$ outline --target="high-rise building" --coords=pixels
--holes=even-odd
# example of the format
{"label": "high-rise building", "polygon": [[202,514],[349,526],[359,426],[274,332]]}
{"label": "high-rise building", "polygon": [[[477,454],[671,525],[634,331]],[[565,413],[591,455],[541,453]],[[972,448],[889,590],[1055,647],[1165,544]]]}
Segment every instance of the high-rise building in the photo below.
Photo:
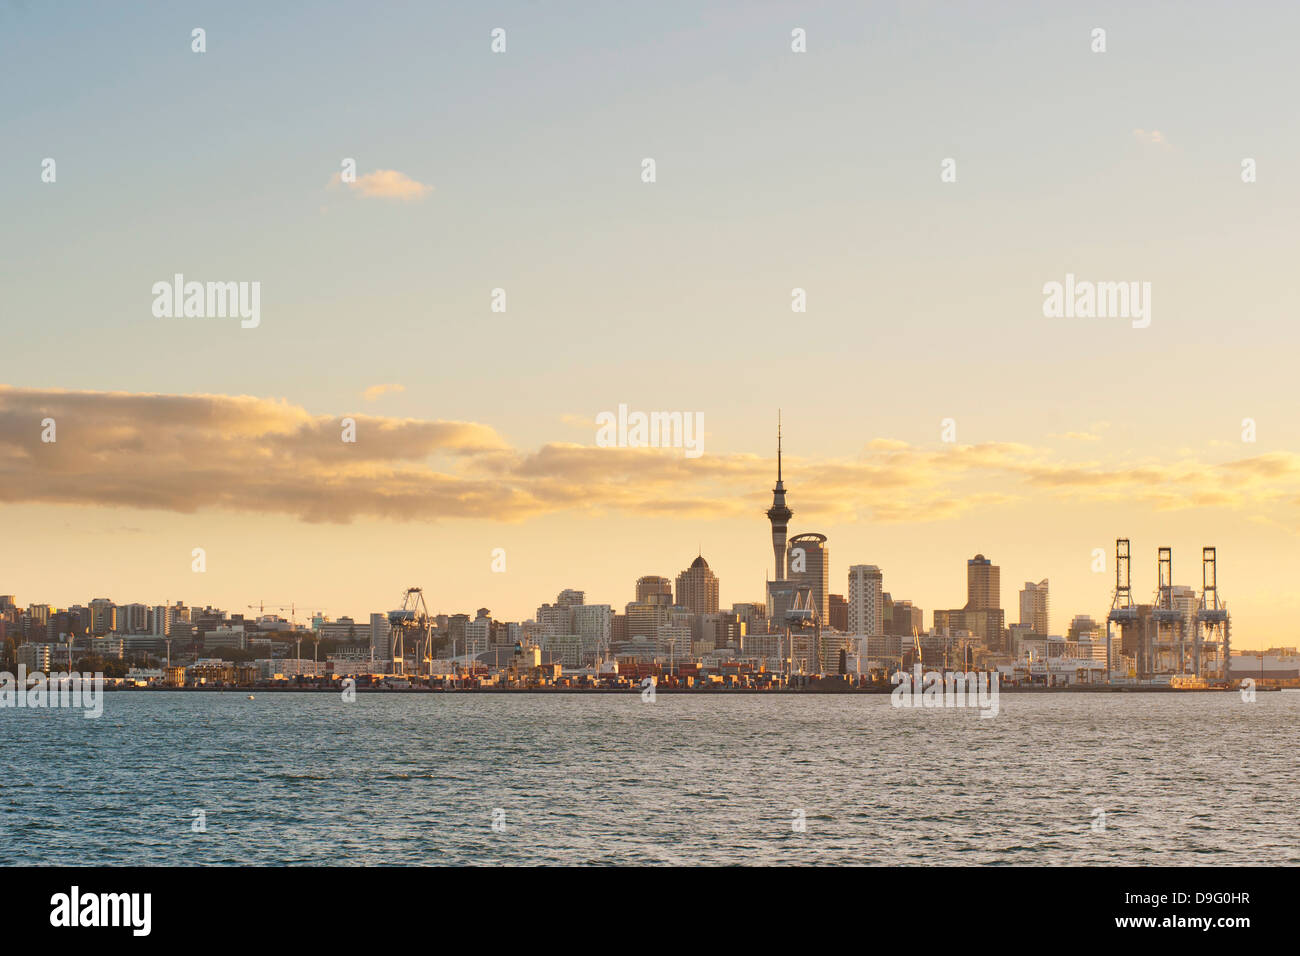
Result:
{"label": "high-rise building", "polygon": [[1009,625],[1007,643],[1009,652],[1017,659],[1021,659],[1027,656],[1028,650],[1025,641],[1040,638],[1045,636],[1034,634],[1028,625],[1018,623]]}
{"label": "high-rise building", "polygon": [[149,607],[143,604],[136,603],[123,606],[118,609],[118,629],[125,633],[136,635],[148,633],[148,623]]}
{"label": "high-rise building", "polygon": [[560,592],[556,600],[557,605],[570,607],[583,605],[585,598],[585,592],[580,590],[572,589],[565,589]]}
{"label": "high-rise building", "polygon": [[[626,639],[633,639],[640,637],[657,639],[659,628],[667,623],[669,606],[656,603],[642,603],[632,602],[625,606],[625,617]],[[611,629],[611,638],[614,630]]]}
{"label": "high-rise building", "polygon": [[612,622],[613,616],[611,606],[606,604],[584,605],[572,608],[572,631],[582,642],[584,657],[589,656],[593,658],[607,650],[611,642]]}
{"label": "high-rise building", "polygon": [[371,613],[369,619],[369,645],[375,661],[386,661],[391,659],[390,632],[390,626],[386,614],[380,613]]}
{"label": "high-rise building", "polygon": [[488,652],[491,643],[492,625],[490,610],[480,608],[474,620],[467,622],[465,626],[465,632],[464,653],[475,657]]}
{"label": "high-rise building", "polygon": [[1071,641],[1086,640],[1101,640],[1104,635],[1104,629],[1087,614],[1079,614],[1073,618],[1067,632],[1067,640]]}
{"label": "high-rise building", "polygon": [[667,577],[648,575],[638,578],[636,585],[636,603],[660,603],[668,606],[673,603],[673,592],[672,583]]}
{"label": "high-rise building", "polygon": [[719,581],[701,555],[696,558],[689,567],[678,575],[676,583],[676,604],[695,614],[717,612],[719,607]]}
{"label": "high-rise building", "polygon": [[461,613],[449,616],[446,632],[452,643],[452,648],[463,649],[466,645],[466,628],[470,620],[467,614]]}
{"label": "high-rise building", "polygon": [[771,524],[776,580],[784,580],[786,572],[786,540],[788,523],[793,513],[786,505],[784,484],[782,478],[782,458],[780,421],[778,421],[778,476],[773,492],[773,506],[766,512]]}
{"label": "high-rise building", "polygon": [[572,634],[572,620],[573,606],[560,604],[545,604],[537,608],[535,619],[540,628],[540,633],[544,635],[559,636]]}
{"label": "high-rise building", "polygon": [[825,621],[828,611],[829,579],[829,556],[826,536],[819,533],[802,533],[790,539],[787,551],[788,563],[787,580],[810,588],[818,617]]}
{"label": "high-rise building", "polygon": [[853,565],[848,573],[847,633],[862,637],[880,636],[884,633],[882,614],[883,606],[882,573],[878,567],[873,565]]}
{"label": "high-rise building", "polygon": [[28,642],[18,647],[16,656],[18,664],[26,667],[28,673],[36,672],[49,673],[52,669],[53,657],[51,644],[42,642]]}
{"label": "high-rise building", "polygon": [[771,633],[779,633],[784,630],[786,613],[793,606],[798,586],[796,582],[782,579],[768,582],[766,591],[767,631]]}
{"label": "high-rise building", "polygon": [[692,629],[688,626],[680,624],[669,624],[660,628],[656,641],[657,653],[665,658],[674,659],[678,661],[691,659],[693,651],[693,640]]}
{"label": "high-rise building", "polygon": [[1037,583],[1027,582],[1019,594],[1020,610],[1019,624],[1028,627],[1030,633],[1046,636],[1050,633],[1049,628],[1049,582],[1047,578]]}
{"label": "high-rise building", "polygon": [[746,634],[763,633],[766,629],[766,606],[761,603],[740,603],[732,605],[732,612],[740,622],[744,624]]}
{"label": "high-rise building", "polygon": [[1198,596],[1194,588],[1184,585],[1176,585],[1171,588],[1171,601],[1173,608],[1181,612],[1184,618],[1184,630],[1185,640],[1194,640],[1199,627],[1197,612],[1199,605]]}
{"label": "high-rise building", "polygon": [[711,615],[712,621],[712,648],[730,647],[740,653],[744,648],[744,640],[747,633],[746,623],[734,611],[730,613],[722,612],[716,615]]}
{"label": "high-rise building", "polygon": [[843,632],[848,632],[847,617],[848,603],[843,595],[830,594],[828,598],[828,620],[830,628]]}
{"label": "high-rise building", "polygon": [[967,602],[964,610],[993,610],[1000,609],[1000,567],[993,565],[983,554],[978,554],[967,562]]}
{"label": "high-rise building", "polygon": [[179,601],[172,605],[165,607],[165,634],[169,636],[175,631],[183,631],[182,625],[189,623],[190,619],[190,610]]}
{"label": "high-rise building", "polygon": [[92,636],[102,636],[117,629],[117,608],[110,599],[97,598],[90,601],[90,628]]}
{"label": "high-rise building", "polygon": [[909,637],[925,632],[923,610],[915,607],[910,600],[900,599],[891,603],[889,610],[889,616],[885,623],[887,634]]}
{"label": "high-rise building", "polygon": [[988,649],[999,652],[1009,651],[1003,611],[1000,604],[1000,568],[980,554],[967,561],[967,603],[962,609],[934,610],[934,628],[936,632],[953,635],[961,631],[968,631]]}

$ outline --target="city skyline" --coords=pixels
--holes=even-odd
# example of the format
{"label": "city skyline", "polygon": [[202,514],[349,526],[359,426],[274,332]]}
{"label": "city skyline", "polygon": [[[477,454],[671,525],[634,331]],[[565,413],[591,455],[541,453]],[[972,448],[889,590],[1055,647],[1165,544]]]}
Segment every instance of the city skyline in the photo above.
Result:
{"label": "city skyline", "polygon": [[[1286,122],[1291,59],[1275,42],[1300,27],[1300,9],[1231,18],[1212,3],[1191,3],[1185,15],[1104,2],[1084,13],[1011,2],[999,17],[961,5],[662,4],[565,16],[516,2],[483,11],[402,7],[357,22],[349,6],[229,3],[193,22],[148,1],[122,10],[79,4],[75,32],[55,7],[6,5],[0,38],[16,107],[0,117],[6,341],[0,360],[0,504],[7,538],[21,544],[4,588],[69,604],[96,594],[313,605],[335,616],[390,604],[414,581],[445,606],[489,606],[514,619],[573,582],[614,599],[640,574],[675,575],[701,548],[719,577],[723,604],[760,600],[772,566],[771,531],[752,524],[772,503],[772,424],[781,409],[794,533],[822,531],[832,543],[831,592],[843,591],[850,565],[879,565],[888,589],[929,610],[963,605],[961,562],[980,552],[996,558],[1008,583],[1049,578],[1059,613],[1106,613],[1114,539],[1131,538],[1138,599],[1155,593],[1156,547],[1172,546],[1177,583],[1197,586],[1200,547],[1216,545],[1241,647],[1283,642],[1300,610],[1294,563],[1300,515],[1300,422],[1292,412],[1296,255],[1300,180],[1287,174],[1300,134]],[[624,406],[702,416],[703,452],[598,447],[595,417]],[[179,275],[199,283],[259,283],[259,322],[158,315],[153,289]],[[1148,283],[1146,328],[1119,317],[1048,316],[1044,287],[1070,280]],[[201,585],[188,567],[195,546],[210,556]],[[43,418],[58,420],[59,443],[41,444]],[[157,116],[187,117],[185,135],[160,127]],[[356,444],[338,441],[343,418],[357,422]],[[497,25],[511,38],[506,53],[490,50]],[[190,30],[203,26],[207,50],[192,52]],[[1109,31],[1106,53],[1091,49],[1098,25]],[[490,571],[495,548],[506,550],[506,574]],[[806,30],[806,53],[791,50],[792,29]],[[1105,574],[1090,571],[1096,548],[1109,556]]]}
{"label": "city skyline", "polygon": [[[953,866],[954,913],[1017,939],[1178,931],[1246,944],[1277,908],[1261,867],[1300,865],[1294,818],[1300,709],[1300,416],[1296,416],[1300,128],[1293,116],[1300,3],[990,0],[659,0],[655,4],[293,0],[0,2],[0,211],[0,707],[9,773],[0,810],[18,937],[194,938],[214,917],[260,939],[419,934],[425,906],[319,908],[341,867],[385,879],[390,867],[848,868],[879,876],[909,923],[935,898],[932,873]],[[1071,905],[1025,888],[1079,870]],[[713,939],[737,935],[727,912],[693,921]],[[505,928],[539,910],[513,888]],[[293,890],[242,906],[263,877]],[[229,883],[235,907],[208,905]]]}
{"label": "city skyline", "polygon": [[[930,618],[925,630],[957,628],[971,630],[982,639],[987,639],[984,620],[977,625],[969,618],[949,619],[951,615],[962,615],[962,610],[951,611],[916,601],[906,589],[881,583],[883,568],[852,563],[846,569],[846,580],[841,592],[836,592],[833,575],[827,580],[831,565],[828,536],[814,532],[797,532],[787,538],[784,524],[791,512],[785,505],[786,490],[782,477],[781,439],[778,434],[777,485],[773,492],[776,504],[767,512],[774,546],[787,548],[787,559],[792,565],[794,549],[809,548],[812,565],[807,571],[791,570],[784,574],[783,563],[777,565],[778,572],[768,580],[762,599],[767,606],[768,616],[784,614],[785,606],[776,609],[772,604],[772,585],[788,579],[789,585],[802,584],[812,587],[814,606],[825,605],[818,608],[824,622],[829,622],[830,597],[850,596],[845,609],[849,621],[856,622],[867,613],[865,603],[860,614],[854,610],[859,607],[858,580],[865,570],[875,575],[879,592],[907,602]],[[1018,600],[1010,605],[1020,609],[1018,620],[1010,620],[1002,599],[1000,567],[979,553],[966,561],[967,598],[963,608],[967,613],[997,609],[996,621],[991,618],[986,625],[1005,636],[1012,624],[1026,623],[1026,590],[1018,590]],[[697,614],[754,602],[754,597],[720,602],[720,579],[710,567],[701,549],[691,563],[676,575],[676,598],[672,603]],[[278,605],[271,601],[272,609],[282,611],[293,606],[292,619],[304,618],[309,622],[317,613],[333,620],[349,618],[364,623],[376,609],[352,610],[325,614],[326,606],[303,604]],[[671,599],[673,592],[670,577],[645,574],[634,579],[631,600],[585,601],[589,604],[608,605],[616,615],[629,604],[641,601],[644,588],[651,582],[662,583]],[[119,606],[146,606],[150,608],[178,605],[184,598],[173,601],[169,598],[158,604],[151,602],[118,602],[111,596],[97,594],[95,599],[85,599],[88,607],[96,600],[108,599]],[[452,615],[491,606],[472,602],[443,607],[435,599],[433,614]],[[249,618],[254,604],[225,606],[219,602],[203,602],[189,607],[212,607]],[[25,602],[21,605],[47,605],[55,609],[83,606],[80,600],[63,603],[38,600]],[[589,588],[573,589],[566,585],[559,593],[561,603],[568,603],[566,597],[577,594],[581,605]],[[876,605],[877,598],[871,598],[869,618],[879,624],[882,609]],[[1094,615],[1090,608],[1073,611],[1073,617],[1092,617],[1104,623],[1105,614]],[[1046,600],[1044,596],[1040,618],[1038,609],[1029,613],[1037,620],[1046,620]],[[1196,593],[1197,587],[1174,581],[1175,588]],[[1103,562],[1108,574],[1113,573],[1112,552]],[[1048,578],[1036,584],[1027,580],[1025,588],[1047,587]],[[1248,650],[1252,645],[1238,637],[1236,647]],[[508,562],[508,554],[494,554],[494,561]],[[857,634],[872,633],[851,626],[846,633]],[[514,617],[519,622],[537,620],[533,615]],[[510,620],[512,615],[497,613],[494,620]],[[201,562],[206,565],[207,556],[204,550]],[[260,597],[255,605],[267,603]],[[1091,556],[1095,568],[1097,554]],[[540,610],[544,604],[534,605]],[[936,620],[936,613],[944,616]],[[1259,647],[1268,645],[1267,639]]]}

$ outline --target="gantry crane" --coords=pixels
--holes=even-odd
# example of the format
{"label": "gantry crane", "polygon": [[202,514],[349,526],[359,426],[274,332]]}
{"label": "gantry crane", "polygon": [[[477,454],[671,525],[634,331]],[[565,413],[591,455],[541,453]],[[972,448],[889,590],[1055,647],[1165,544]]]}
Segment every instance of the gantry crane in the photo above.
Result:
{"label": "gantry crane", "polygon": [[413,644],[416,655],[416,674],[423,663],[429,663],[429,677],[432,677],[432,620],[424,600],[422,588],[411,587],[404,590],[401,607],[388,613],[394,674],[404,674],[407,640]]}

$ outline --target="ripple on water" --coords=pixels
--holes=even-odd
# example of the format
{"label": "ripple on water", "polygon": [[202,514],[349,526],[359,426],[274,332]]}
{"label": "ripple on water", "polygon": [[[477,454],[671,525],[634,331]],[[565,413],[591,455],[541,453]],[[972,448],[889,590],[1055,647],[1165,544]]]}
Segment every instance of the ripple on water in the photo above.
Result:
{"label": "ripple on water", "polygon": [[[36,841],[47,863],[244,864],[508,863],[691,864],[953,863],[1113,865],[1143,863],[1252,865],[1300,862],[1300,828],[1291,809],[1300,795],[1300,772],[1292,740],[1300,695],[1263,695],[1247,710],[1236,694],[1003,695],[999,717],[988,721],[966,712],[894,711],[885,697],[746,697],[663,695],[651,706],[630,695],[365,696],[346,706],[331,695],[279,694],[251,708],[237,695],[126,693],[106,697],[106,720],[89,721],[50,711],[0,710],[0,733],[10,771],[0,788],[0,855],[27,858]],[[504,810],[504,832],[492,829],[495,810]],[[193,831],[198,810],[207,830]]]}

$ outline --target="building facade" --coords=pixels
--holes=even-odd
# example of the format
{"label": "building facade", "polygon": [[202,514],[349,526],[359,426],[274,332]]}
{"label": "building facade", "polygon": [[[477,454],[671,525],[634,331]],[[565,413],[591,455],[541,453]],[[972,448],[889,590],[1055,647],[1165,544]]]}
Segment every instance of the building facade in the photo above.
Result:
{"label": "building facade", "polygon": [[873,565],[853,565],[848,571],[848,587],[847,632],[862,637],[878,636],[884,633],[882,612],[883,608],[883,575],[879,568]]}

